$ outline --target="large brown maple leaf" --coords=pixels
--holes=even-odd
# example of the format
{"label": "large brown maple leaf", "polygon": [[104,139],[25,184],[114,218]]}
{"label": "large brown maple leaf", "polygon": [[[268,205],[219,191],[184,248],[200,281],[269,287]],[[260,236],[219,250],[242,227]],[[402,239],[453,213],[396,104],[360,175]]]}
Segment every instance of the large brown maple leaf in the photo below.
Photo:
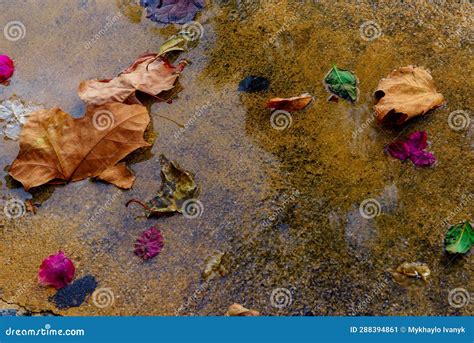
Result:
{"label": "large brown maple leaf", "polygon": [[410,65],[393,71],[385,78],[380,81],[374,94],[379,100],[375,107],[378,121],[390,122],[399,125],[416,116],[423,115],[430,110],[440,106],[444,103],[443,95],[437,92],[432,77],[428,71],[420,67],[415,67]]}
{"label": "large brown maple leaf", "polygon": [[114,184],[122,188],[130,188],[135,178],[123,163],[117,163],[134,150],[150,145],[142,138],[150,120],[146,107],[138,105],[129,105],[118,103],[110,103],[96,108],[89,108],[84,117],[77,119],[72,117],[58,108],[37,111],[32,114],[21,132],[20,141],[20,151],[8,172],[11,176],[22,183],[25,190],[42,185],[54,179],[60,179],[68,181],[76,181],[91,177],[96,177]]}

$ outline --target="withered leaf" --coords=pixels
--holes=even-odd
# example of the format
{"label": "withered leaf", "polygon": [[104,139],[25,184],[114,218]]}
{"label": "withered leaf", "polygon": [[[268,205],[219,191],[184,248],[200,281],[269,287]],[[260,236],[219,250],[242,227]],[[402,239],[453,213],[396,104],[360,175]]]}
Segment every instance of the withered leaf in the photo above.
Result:
{"label": "withered leaf", "polygon": [[133,64],[116,77],[110,80],[88,80],[80,82],[78,94],[80,98],[87,104],[96,106],[112,102],[118,102],[132,104],[140,104],[136,97],[136,91],[142,92],[151,96],[156,97],[162,92],[173,89],[177,79],[187,63],[186,61],[179,62],[178,66],[173,66],[166,58],[157,56],[157,54],[148,54],[138,58]]}
{"label": "withered leaf", "polygon": [[226,253],[219,252],[207,258],[205,268],[202,274],[204,281],[207,281],[218,275],[224,276],[229,272],[224,265],[226,258]]}
{"label": "withered leaf", "polygon": [[150,145],[142,138],[150,120],[148,113],[145,107],[138,105],[128,105],[117,103],[110,103],[87,111],[84,117],[76,119],[58,108],[38,111],[32,114],[21,132],[20,141],[20,151],[13,163],[9,172],[12,177],[21,182],[26,190],[46,183],[54,179],[60,179],[68,181],[76,181],[91,177],[96,177],[112,183],[120,187],[129,188],[134,178],[125,166],[117,163],[133,151]]}
{"label": "withered leaf", "polygon": [[429,268],[426,264],[419,262],[404,262],[394,271],[392,271],[393,275],[396,277],[404,276],[416,278],[420,278],[426,281],[429,276],[430,276],[431,272]]}
{"label": "withered leaf", "polygon": [[432,77],[428,71],[420,67],[415,67],[410,65],[393,71],[385,78],[380,81],[375,92],[375,97],[379,99],[375,107],[375,111],[379,122],[385,121],[397,125],[399,125],[416,116],[423,115],[430,110],[441,106],[444,102],[443,95],[437,92]]}
{"label": "withered leaf", "polygon": [[235,303],[228,308],[228,310],[225,315],[228,316],[260,316],[259,312],[255,310],[250,310],[239,304]]}
{"label": "withered leaf", "polygon": [[282,110],[290,112],[301,110],[305,108],[312,102],[313,98],[310,94],[306,93],[299,96],[288,98],[276,98],[270,99],[267,103],[266,107],[271,108],[277,110]]}
{"label": "withered leaf", "polygon": [[187,200],[194,199],[198,194],[199,190],[195,183],[193,175],[189,172],[181,169],[177,163],[170,161],[163,155],[161,155],[160,158],[162,184],[157,196],[143,204],[139,200],[133,199],[127,202],[126,206],[133,202],[137,203],[145,208],[147,216],[159,216],[164,214],[178,212],[183,214],[183,205]]}

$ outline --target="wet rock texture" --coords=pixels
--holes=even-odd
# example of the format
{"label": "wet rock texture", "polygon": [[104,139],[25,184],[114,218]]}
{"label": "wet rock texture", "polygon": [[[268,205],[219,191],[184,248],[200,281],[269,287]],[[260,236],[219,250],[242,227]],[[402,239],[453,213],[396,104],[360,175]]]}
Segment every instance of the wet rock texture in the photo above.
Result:
{"label": "wet rock texture", "polygon": [[[295,1],[269,1],[241,9],[237,3],[210,2],[197,18],[204,27],[204,35],[197,47],[183,56],[193,61],[179,80],[185,88],[172,104],[160,103],[151,107],[155,140],[152,150],[133,155],[127,160],[138,177],[132,190],[126,192],[99,182],[84,181],[62,186],[43,186],[27,194],[8,177],[4,168],[14,160],[19,148],[17,142],[0,140],[1,200],[33,198],[38,207],[37,215],[27,213],[18,219],[0,218],[0,308],[69,315],[222,315],[233,302],[269,315],[472,315],[472,306],[450,307],[447,293],[458,286],[473,291],[472,274],[474,269],[470,256],[454,258],[443,253],[443,236],[448,227],[443,221],[474,189],[472,125],[455,132],[447,123],[451,111],[472,109],[470,73],[472,62],[471,4],[442,1],[371,2]],[[180,31],[178,26],[161,27],[146,19],[133,1],[19,2],[0,0],[2,22],[20,20],[26,27],[25,37],[16,41],[1,40],[1,53],[14,57],[17,70],[8,87],[0,87],[1,101],[15,94],[26,101],[48,107],[57,106],[79,117],[85,108],[75,92],[81,80],[115,75],[143,52],[156,50],[169,36]],[[393,69],[410,64],[429,67],[438,89],[448,101],[445,106],[406,125],[405,133],[426,129],[439,162],[434,168],[419,169],[384,155],[382,148],[400,133],[378,127],[373,120],[373,89]],[[130,198],[152,199],[161,184],[158,158],[161,153],[195,174],[204,210],[199,218],[189,219],[181,215],[145,220],[138,209],[123,207]],[[92,274],[101,288],[106,288],[113,299],[97,307],[89,291],[80,307],[58,306],[51,298],[57,291],[37,285],[36,274],[43,258],[61,249],[76,263],[77,279]],[[327,102],[322,80],[333,63],[353,71],[360,80],[360,97],[356,104]],[[292,125],[283,131],[273,129],[265,102],[272,97],[290,97],[308,92],[315,96],[314,105],[306,111],[292,114]],[[146,262],[133,255],[134,238],[153,224],[163,233],[166,244],[158,257]],[[427,282],[419,280],[401,285],[386,271],[406,261],[427,263],[432,274]],[[229,257],[226,275],[205,281],[200,277],[209,256],[225,251]],[[238,82],[251,74],[268,78],[269,90],[255,93],[238,93]],[[358,208],[365,199],[375,199],[381,206],[373,218],[362,217]],[[369,20],[377,23],[382,32],[374,39],[363,38],[360,27]],[[473,204],[465,201],[450,224],[471,218]],[[157,114],[188,125],[184,131]]]}

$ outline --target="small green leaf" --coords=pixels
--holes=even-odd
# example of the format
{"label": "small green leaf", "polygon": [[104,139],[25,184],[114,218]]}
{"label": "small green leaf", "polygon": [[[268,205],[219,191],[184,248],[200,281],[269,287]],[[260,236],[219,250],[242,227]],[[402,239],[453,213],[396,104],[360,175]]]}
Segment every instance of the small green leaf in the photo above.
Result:
{"label": "small green leaf", "polygon": [[165,42],[161,45],[159,52],[157,56],[157,57],[173,51],[185,51],[187,42],[186,38],[182,35],[177,34],[171,37]]}
{"label": "small green leaf", "polygon": [[463,254],[468,252],[471,248],[474,243],[474,232],[471,225],[469,221],[461,223],[451,226],[447,232],[445,238],[445,248],[447,252],[452,253],[459,253]]}
{"label": "small green leaf", "polygon": [[358,80],[356,76],[351,72],[347,70],[339,69],[334,65],[325,77],[324,80],[325,84],[329,91],[341,98],[354,102],[357,100],[358,94]]}

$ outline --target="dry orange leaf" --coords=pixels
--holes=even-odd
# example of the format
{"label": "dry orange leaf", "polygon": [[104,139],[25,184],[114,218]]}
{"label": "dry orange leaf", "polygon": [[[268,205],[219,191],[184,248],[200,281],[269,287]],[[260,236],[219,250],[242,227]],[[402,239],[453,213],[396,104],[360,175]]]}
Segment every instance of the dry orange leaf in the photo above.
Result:
{"label": "dry orange leaf", "polygon": [[229,308],[226,314],[224,315],[229,316],[260,316],[259,312],[254,310],[250,310],[237,303],[233,303]]}
{"label": "dry orange leaf", "polygon": [[9,171],[10,175],[23,184],[25,190],[42,185],[54,179],[60,179],[70,181],[76,181],[91,177],[96,177],[112,183],[121,188],[130,188],[133,182],[134,177],[124,164],[116,164],[121,160],[136,149],[150,145],[142,138],[150,120],[145,106],[110,103],[87,111],[84,117],[76,119],[58,108],[37,111],[32,114],[22,130],[20,138],[20,151]]}
{"label": "dry orange leaf", "polygon": [[290,112],[301,110],[305,108],[312,102],[313,98],[310,94],[306,93],[299,96],[288,98],[276,98],[270,99],[267,103],[266,107],[278,110],[282,110]]}
{"label": "dry orange leaf", "polygon": [[393,71],[385,78],[380,81],[375,92],[375,96],[379,99],[375,107],[378,121],[387,121],[399,125],[416,116],[422,115],[430,110],[440,106],[444,103],[444,99],[442,95],[436,91],[432,77],[428,71],[420,67],[415,67],[410,65]]}
{"label": "dry orange leaf", "polygon": [[172,66],[169,61],[162,57],[157,58],[157,54],[148,54],[139,58],[129,67],[112,80],[88,80],[80,82],[78,94],[80,98],[87,104],[96,106],[112,102],[122,102],[126,103],[139,104],[139,102],[136,98],[135,93],[139,91],[156,97],[159,93],[170,90],[174,87],[176,81],[186,64],[185,61],[179,63],[177,67]]}

